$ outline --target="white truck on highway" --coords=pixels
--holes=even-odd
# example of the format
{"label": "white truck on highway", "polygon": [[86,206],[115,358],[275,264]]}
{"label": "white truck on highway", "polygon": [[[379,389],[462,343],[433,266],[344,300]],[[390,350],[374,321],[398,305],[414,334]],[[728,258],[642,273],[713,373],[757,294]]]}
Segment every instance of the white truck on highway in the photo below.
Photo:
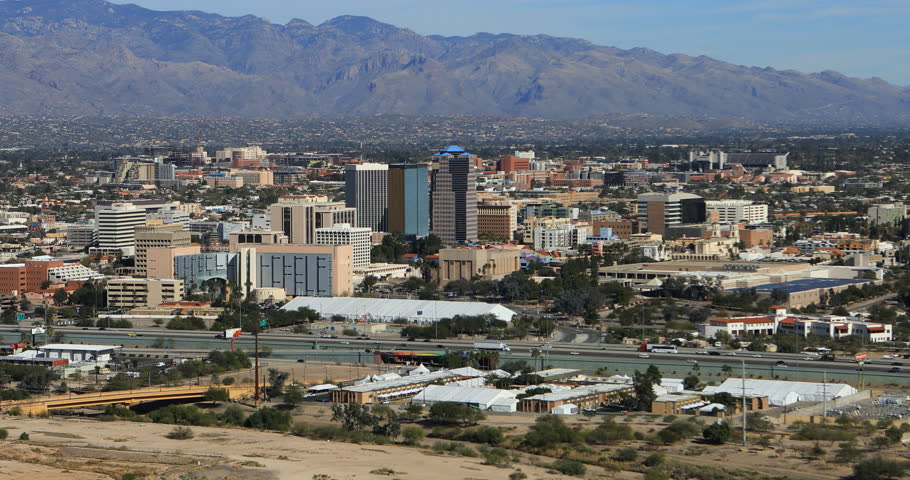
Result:
{"label": "white truck on highway", "polygon": [[484,350],[507,351],[511,351],[510,347],[503,343],[494,343],[482,342],[478,342],[473,345],[474,349],[479,350]]}

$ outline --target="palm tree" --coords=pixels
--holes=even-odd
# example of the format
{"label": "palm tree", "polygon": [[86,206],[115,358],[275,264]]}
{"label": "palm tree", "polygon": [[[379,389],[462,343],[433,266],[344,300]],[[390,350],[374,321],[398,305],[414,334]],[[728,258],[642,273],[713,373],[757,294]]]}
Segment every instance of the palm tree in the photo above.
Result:
{"label": "palm tree", "polygon": [[[541,360],[542,358],[542,353],[541,349],[535,348],[530,351],[532,358],[536,359],[540,358]],[[541,361],[541,370],[543,369],[542,366],[542,360]],[[537,363],[536,360],[535,363]]]}

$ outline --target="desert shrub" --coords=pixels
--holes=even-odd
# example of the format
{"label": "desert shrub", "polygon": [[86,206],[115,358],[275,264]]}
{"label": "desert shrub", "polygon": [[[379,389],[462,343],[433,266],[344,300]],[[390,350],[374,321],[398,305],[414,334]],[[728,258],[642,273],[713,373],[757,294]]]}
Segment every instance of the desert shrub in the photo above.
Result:
{"label": "desert shrub", "polygon": [[487,445],[495,446],[500,445],[504,440],[504,433],[498,428],[490,426],[479,426],[477,427],[469,428],[462,431],[457,437],[458,440],[474,443],[489,444]]}
{"label": "desert shrub", "polygon": [[581,438],[580,432],[566,425],[560,417],[553,415],[545,415],[536,419],[535,423],[530,430],[525,436],[524,443],[530,447],[541,448],[549,448],[561,444],[574,444],[579,442]]}
{"label": "desert shrub", "polygon": [[252,414],[245,420],[244,425],[251,428],[255,428],[261,430],[266,430],[285,431],[289,430],[292,424],[292,418],[289,412],[282,411],[271,407],[265,407],[258,410]]}
{"label": "desert shrub", "polygon": [[30,437],[28,433],[26,432],[22,432],[19,437],[19,440],[26,441],[30,440]]}
{"label": "desert shrub", "polygon": [[855,465],[853,478],[856,480],[887,480],[903,478],[908,466],[906,463],[887,459],[880,457],[874,457],[861,461]]}
{"label": "desert shrub", "polygon": [[0,440],[5,440],[7,439],[9,434],[7,429],[0,428]]}
{"label": "desert shrub", "polygon": [[232,404],[226,407],[223,412],[219,415],[219,419],[223,424],[239,426],[243,425],[246,416],[243,410],[240,406]]}
{"label": "desert shrub", "polygon": [[179,440],[185,440],[192,439],[194,436],[193,430],[188,427],[181,426],[177,426],[167,434],[166,433],[166,438],[170,439]]}
{"label": "desert shrub", "polygon": [[402,436],[405,444],[410,445],[419,445],[423,440],[425,435],[424,430],[419,427],[413,426],[408,426],[403,428],[402,432]]}
{"label": "desert shrub", "polygon": [[564,459],[558,459],[548,466],[554,470],[566,475],[581,476],[585,474],[586,468],[584,464],[576,460]]}
{"label": "desert shrub", "polygon": [[791,437],[795,440],[820,441],[840,442],[851,441],[856,438],[856,434],[848,428],[840,425],[818,424],[802,424],[796,434]]}
{"label": "desert shrub", "polygon": [[650,455],[643,460],[642,464],[648,467],[655,467],[663,464],[666,460],[665,454],[657,452]]}
{"label": "desert shrub", "polygon": [[669,445],[697,435],[702,432],[697,422],[689,420],[677,420],[658,432],[657,435],[658,439],[663,443]]}
{"label": "desert shrub", "polygon": [[586,443],[594,445],[607,445],[616,443],[622,441],[635,439],[634,430],[628,425],[615,423],[612,418],[607,417],[603,424],[590,431],[586,432],[585,437]]}
{"label": "desert shrub", "polygon": [[509,451],[501,447],[495,447],[481,446],[479,450],[484,459],[485,464],[496,466],[508,466],[510,463],[510,458]]}
{"label": "desert shrub", "polygon": [[617,461],[622,462],[630,462],[635,461],[638,457],[638,453],[635,449],[629,448],[623,448],[614,452],[612,458]]}
{"label": "desert shrub", "polygon": [[478,453],[472,448],[456,442],[436,442],[431,449],[438,453],[444,453],[469,457],[477,457]]}
{"label": "desert shrub", "polygon": [[189,405],[169,405],[149,413],[149,417],[153,422],[158,423],[181,425],[206,426],[217,424],[217,417],[212,413],[204,411],[195,406]]}
{"label": "desert shrub", "polygon": [[227,377],[222,378],[220,383],[223,385],[228,386],[232,385],[236,382],[235,378],[231,376],[227,376]]}
{"label": "desert shrub", "polygon": [[644,476],[644,480],[670,480],[670,474],[664,470],[654,468],[646,471]]}
{"label": "desert shrub", "polygon": [[703,436],[706,442],[715,445],[721,445],[729,441],[731,434],[730,426],[725,422],[717,422],[707,427],[703,432]]}
{"label": "desert shrub", "polygon": [[528,478],[527,475],[519,470],[519,471],[514,472],[509,475],[508,480],[525,480]]}

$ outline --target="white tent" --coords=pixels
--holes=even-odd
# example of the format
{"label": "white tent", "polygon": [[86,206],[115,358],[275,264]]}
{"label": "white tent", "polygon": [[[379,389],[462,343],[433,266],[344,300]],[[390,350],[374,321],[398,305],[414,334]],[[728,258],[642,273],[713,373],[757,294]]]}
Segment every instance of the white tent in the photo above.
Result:
{"label": "white tent", "polygon": [[351,297],[305,297],[301,296],[293,299],[281,308],[286,311],[295,311],[305,307],[314,310],[324,318],[339,315],[349,320],[366,320],[378,322],[391,322],[402,317],[412,323],[434,323],[439,320],[457,315],[467,316],[486,315],[494,315],[497,319],[509,322],[517,313],[501,305],[478,302],[465,302],[367,298]]}
{"label": "white tent", "polygon": [[418,375],[423,374],[430,373],[430,370],[422,364],[420,364],[417,368],[413,369],[408,372],[408,375]]}
{"label": "white tent", "polygon": [[502,407],[510,404],[517,405],[517,391],[503,390],[487,388],[479,388],[444,385],[429,385],[412,399],[412,403],[425,404],[430,404],[442,402],[450,402],[470,405],[483,410],[489,410],[495,405]]}
{"label": "white tent", "polygon": [[559,415],[573,415],[578,413],[578,406],[574,404],[565,404],[563,405],[554,407],[551,411],[552,414]]}
{"label": "white tent", "polygon": [[767,396],[771,405],[779,406],[788,405],[799,401],[818,402],[844,397],[857,393],[857,389],[847,384],[772,380],[745,379],[729,378],[720,385],[715,387],[707,387],[703,393],[712,394],[725,392],[737,397],[742,397],[744,385],[746,396]]}

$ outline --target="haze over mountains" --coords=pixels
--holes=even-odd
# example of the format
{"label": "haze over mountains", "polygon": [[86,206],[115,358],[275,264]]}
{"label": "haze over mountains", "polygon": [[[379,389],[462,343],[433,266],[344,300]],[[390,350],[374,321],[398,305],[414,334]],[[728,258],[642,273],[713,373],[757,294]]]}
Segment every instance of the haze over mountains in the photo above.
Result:
{"label": "haze over mountains", "polygon": [[480,34],[467,37],[424,36],[364,17],[341,16],[317,26],[298,19],[281,26],[253,16],[231,18],[200,12],[158,12],[131,5],[118,5],[99,0],[2,0],[0,6],[0,107],[6,114],[88,115],[212,115],[289,118],[322,115],[366,115],[381,114],[430,115],[456,114],[572,118],[619,113],[747,118],[760,121],[859,122],[885,124],[910,124],[910,90],[875,79],[855,79],[830,71],[813,74],[734,65],[702,56],[666,55],[643,48],[624,50],[569,38]]}

